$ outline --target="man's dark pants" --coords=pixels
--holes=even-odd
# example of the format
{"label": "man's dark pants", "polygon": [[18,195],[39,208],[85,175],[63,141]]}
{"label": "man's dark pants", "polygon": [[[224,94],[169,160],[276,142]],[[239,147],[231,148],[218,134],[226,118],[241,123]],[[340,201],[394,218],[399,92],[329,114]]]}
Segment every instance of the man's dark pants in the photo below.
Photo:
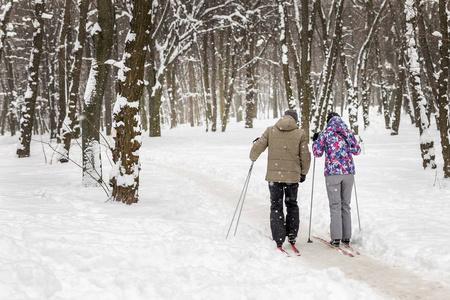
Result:
{"label": "man's dark pants", "polygon": [[[276,242],[278,247],[281,247],[287,235],[292,235],[297,238],[299,226],[299,208],[297,203],[298,183],[289,183],[269,182],[269,187],[271,203],[270,221],[273,240]],[[287,214],[285,219],[283,208],[283,198],[286,205]]]}

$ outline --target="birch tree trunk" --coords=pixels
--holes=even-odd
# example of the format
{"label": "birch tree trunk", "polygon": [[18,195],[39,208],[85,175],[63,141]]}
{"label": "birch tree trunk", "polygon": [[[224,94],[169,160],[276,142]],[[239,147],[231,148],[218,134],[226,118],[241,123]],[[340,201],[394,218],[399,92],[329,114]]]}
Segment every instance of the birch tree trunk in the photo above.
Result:
{"label": "birch tree trunk", "polygon": [[441,55],[440,62],[440,71],[438,79],[438,101],[439,115],[438,119],[444,163],[443,169],[444,173],[444,178],[450,178],[450,148],[449,139],[450,135],[449,112],[450,102],[448,96],[448,87],[449,65],[450,54],[449,53],[449,45],[448,16],[446,5],[447,1],[445,0],[439,0],[439,7],[440,29],[441,35],[442,37],[439,50]]}
{"label": "birch tree trunk", "polygon": [[[84,42],[86,39],[86,25],[89,2],[89,0],[80,0],[79,4],[80,16],[76,46],[74,49],[74,60],[70,72],[69,96],[68,111],[61,125],[59,126],[62,138],[63,149],[60,149],[61,156],[59,160],[62,164],[69,161],[70,146],[72,138],[76,137],[74,130],[77,124],[77,106],[79,95],[80,77],[82,64],[82,60],[84,48]],[[66,84],[60,80],[60,98],[63,94],[61,88],[61,84]],[[64,98],[64,112],[66,107],[65,102],[65,95]],[[60,77],[61,75],[61,64],[60,66]]]}
{"label": "birch tree trunk", "polygon": [[39,81],[39,65],[42,52],[43,36],[43,20],[42,15],[44,11],[44,3],[42,2],[36,2],[35,7],[35,18],[33,21],[33,25],[35,29],[33,36],[32,50],[30,57],[30,62],[28,68],[28,79],[27,88],[24,97],[24,104],[22,108],[22,116],[20,122],[20,134],[17,151],[18,158],[30,156],[30,147],[32,131],[34,120],[35,106],[37,97]]}
{"label": "birch tree trunk", "polygon": [[115,141],[115,147],[113,150],[113,160],[114,164],[110,178],[110,184],[112,187],[112,199],[128,204],[130,204],[138,202],[139,178],[140,164],[139,155],[139,151],[142,141],[142,133],[139,114],[140,109],[139,105],[144,86],[143,84],[145,60],[151,29],[151,19],[149,16],[150,10],[152,9],[151,2],[146,0],[134,0],[132,11],[131,28],[126,40],[125,52],[123,56],[123,67],[119,73],[119,91],[115,105],[113,114],[114,124],[113,126],[116,132]]}
{"label": "birch tree trunk", "polygon": [[103,182],[101,156],[100,139],[100,121],[102,113],[102,106],[104,93],[108,77],[109,65],[104,63],[110,58],[112,52],[113,44],[114,19],[113,6],[111,0],[97,0],[98,20],[99,30],[92,36],[95,44],[95,56],[92,60],[88,83],[85,91],[83,115],[81,123],[82,133],[83,167],[83,177],[82,181],[84,186],[98,186]]}

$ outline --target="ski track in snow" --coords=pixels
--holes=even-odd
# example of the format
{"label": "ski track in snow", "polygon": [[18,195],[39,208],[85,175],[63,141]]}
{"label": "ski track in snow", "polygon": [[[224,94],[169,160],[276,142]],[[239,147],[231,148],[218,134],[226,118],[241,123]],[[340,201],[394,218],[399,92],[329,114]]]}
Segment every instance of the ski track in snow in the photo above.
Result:
{"label": "ski track in snow", "polygon": [[[106,197],[100,188],[81,188],[81,171],[72,164],[44,164],[41,144],[32,143],[32,157],[19,159],[14,157],[16,142],[14,138],[0,137],[0,295],[0,299],[207,299],[272,299],[277,298],[320,299],[447,299],[450,293],[448,267],[450,259],[448,240],[448,202],[441,201],[450,194],[445,182],[438,181],[433,187],[434,173],[421,170],[417,141],[417,129],[403,125],[404,136],[389,137],[385,130],[369,132],[364,154],[356,159],[358,196],[363,230],[359,232],[353,203],[354,247],[362,252],[360,256],[349,258],[318,242],[307,244],[312,171],[308,175],[305,183],[300,184],[299,199],[301,226],[297,245],[303,256],[284,258],[270,239],[268,187],[264,179],[267,151],[255,163],[236,236],[233,228],[227,241],[225,236],[250,166],[248,155],[253,140],[275,121],[255,121],[255,130],[243,129],[241,124],[231,124],[225,133],[205,133],[203,128],[180,128],[164,131],[162,138],[145,138],[141,150],[140,203],[129,206],[113,202],[105,203]],[[316,159],[312,233],[326,238],[329,220],[323,177],[323,160]],[[81,160],[76,144],[71,150],[71,157]],[[286,251],[293,253],[285,242]],[[46,149],[48,160],[52,153]],[[105,167],[105,178],[110,168]],[[381,126],[372,121],[372,127]],[[103,154],[105,166],[109,163]]]}

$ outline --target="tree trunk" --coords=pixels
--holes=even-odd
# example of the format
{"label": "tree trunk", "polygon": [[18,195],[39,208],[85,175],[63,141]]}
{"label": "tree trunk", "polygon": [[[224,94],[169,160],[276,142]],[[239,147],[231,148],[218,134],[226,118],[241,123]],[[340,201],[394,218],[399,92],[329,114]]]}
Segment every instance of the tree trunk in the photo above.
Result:
{"label": "tree trunk", "polygon": [[162,95],[163,91],[162,86],[164,78],[164,74],[161,74],[158,79],[158,73],[156,64],[157,58],[157,51],[155,41],[154,39],[150,39],[148,47],[149,47],[149,56],[148,63],[149,65],[147,69],[148,73],[148,78],[149,84],[147,85],[148,89],[149,99],[149,137],[161,137],[161,122],[160,111]]}
{"label": "tree trunk", "polygon": [[196,87],[195,73],[193,60],[191,58],[188,63],[189,81],[189,90],[190,88],[189,97],[189,113],[188,111],[189,116],[190,126],[193,127],[195,126],[194,108],[194,104],[196,97],[195,95],[197,94]]}
{"label": "tree trunk", "polygon": [[[403,66],[399,64],[399,68],[398,77],[396,81],[396,85],[395,100],[393,112],[392,125],[391,135],[398,135],[401,116],[401,111],[403,100],[403,94],[405,78],[405,71]],[[399,57],[398,61],[402,61],[401,54],[399,54]]]}
{"label": "tree trunk", "polygon": [[[380,87],[381,101],[380,108],[381,112],[384,116],[385,123],[385,127],[386,129],[390,129],[390,113],[389,108],[387,91],[386,86],[386,82],[383,73],[382,65],[382,61],[380,52],[379,47],[376,47],[376,58],[377,72],[379,80]],[[378,39],[376,39],[375,43],[378,44]]]}
{"label": "tree trunk", "polygon": [[46,90],[48,101],[49,117],[48,115],[49,120],[50,134],[50,139],[57,139],[57,120],[58,122],[57,115],[57,101],[56,94],[55,77],[54,75],[56,72],[54,68],[56,66],[49,61],[50,57],[51,50],[47,39],[45,45],[46,45],[44,53],[47,53],[45,61],[45,68],[46,72],[45,76],[48,80],[46,85],[47,89]]}
{"label": "tree trunk", "polygon": [[426,77],[430,86],[429,87],[434,97],[434,101],[437,102],[438,94],[438,90],[436,82],[434,65],[431,56],[429,47],[429,43],[427,39],[427,32],[425,26],[424,13],[422,9],[422,0],[415,0],[415,7],[417,11],[417,18],[418,34],[417,39],[420,47],[419,47],[421,54],[422,59],[421,62],[424,66]]}
{"label": "tree trunk", "polygon": [[[59,98],[58,105],[59,109],[57,129],[57,136],[59,143],[65,133],[61,132],[65,129],[64,122],[67,113],[66,110],[67,94],[67,90],[69,87],[69,82],[73,75],[66,74],[70,65],[67,53],[70,49],[69,45],[71,37],[70,21],[72,2],[71,0],[65,0],[63,22],[61,29],[59,40],[59,45],[57,54],[58,62],[58,76]],[[85,27],[79,26],[79,31],[85,31]],[[81,17],[82,12],[80,3],[80,25],[82,20]],[[61,162],[66,162],[68,158],[64,158]],[[86,12],[87,10],[88,1],[84,0],[86,3]],[[80,41],[84,41],[84,37],[83,39]],[[68,149],[64,148],[68,151]]]}
{"label": "tree trunk", "polygon": [[448,17],[446,6],[447,0],[439,0],[440,31],[442,36],[440,47],[440,52],[441,56],[440,63],[440,70],[438,81],[438,101],[439,115],[438,119],[444,163],[443,169],[444,173],[444,178],[450,178],[450,152],[449,135],[450,137],[449,110],[450,103],[447,91],[448,91],[449,61],[450,57],[449,50],[449,46]]}
{"label": "tree trunk", "polygon": [[177,121],[178,113],[177,108],[176,89],[177,88],[176,83],[176,64],[173,64],[168,70],[167,90],[170,106],[170,127],[171,129],[177,126]]}
{"label": "tree trunk", "polygon": [[[104,106],[105,112],[104,119],[105,125],[106,135],[111,135],[112,125],[112,108],[113,100],[115,99],[117,83],[115,79],[117,76],[117,67],[112,67],[109,72],[109,76],[106,88],[104,100]],[[118,33],[117,24],[114,24],[113,42],[112,57],[114,61],[118,60],[119,51],[118,46]],[[116,17],[116,9],[114,6],[113,11],[114,15],[113,18],[115,21]]]}
{"label": "tree trunk", "polygon": [[406,0],[405,7],[406,28],[405,37],[407,37],[406,43],[409,74],[409,83],[412,97],[412,101],[414,105],[415,115],[419,125],[420,141],[421,154],[423,161],[424,170],[430,167],[436,169],[435,158],[434,142],[429,132],[428,105],[427,101],[423,94],[421,82],[421,70],[415,36],[418,34],[414,24],[417,13],[416,9],[412,7],[413,5],[413,0]]}
{"label": "tree trunk", "polygon": [[359,81],[361,76],[365,76],[366,70],[366,63],[368,56],[369,47],[373,37],[378,25],[381,15],[389,1],[385,0],[382,3],[379,11],[376,15],[373,21],[370,25],[368,34],[359,52],[356,64],[352,90],[349,93],[349,104],[348,108],[349,114],[349,120],[351,129],[355,135],[359,135],[358,116],[358,95]]}
{"label": "tree trunk", "polygon": [[[225,49],[225,67],[224,74],[225,72],[224,85],[224,111],[222,117],[222,132],[225,132],[228,123],[230,111],[233,99],[234,91],[234,86],[235,78],[237,73],[236,58],[236,45],[233,43],[231,46],[231,40],[229,44],[228,42]],[[231,37],[233,32],[231,29],[228,29],[228,37]]]}
{"label": "tree trunk", "polygon": [[132,11],[131,28],[126,40],[125,52],[123,56],[124,68],[120,70],[119,77],[119,84],[120,90],[115,104],[113,117],[114,121],[114,128],[116,132],[115,143],[115,147],[113,150],[113,159],[114,165],[112,171],[110,183],[112,187],[112,198],[123,203],[130,204],[138,202],[139,178],[140,165],[139,154],[139,150],[141,145],[142,133],[139,116],[139,104],[143,91],[144,69],[147,51],[147,47],[151,30],[151,18],[147,15],[152,8],[152,2],[145,0],[134,0]]}
{"label": "tree trunk", "polygon": [[[312,51],[313,33],[315,26],[315,17],[316,13],[319,8],[320,1],[314,0],[312,2],[312,11],[309,10],[309,0],[301,0],[301,19],[302,25],[297,24],[298,31],[300,35],[299,39],[301,42],[301,59],[300,63],[301,67],[302,82],[301,84],[302,92],[299,97],[301,116],[301,127],[306,131],[309,137],[310,121],[312,116],[312,112],[314,100],[314,95],[311,80],[311,70],[312,62],[311,57]],[[293,5],[298,5],[295,0]]]}
{"label": "tree trunk", "polygon": [[283,73],[284,83],[285,87],[286,97],[289,109],[295,109],[296,103],[293,94],[289,70],[289,48],[287,43],[287,39],[289,27],[287,23],[288,21],[285,9],[284,4],[281,0],[277,0],[280,20],[280,33],[281,53],[282,51],[281,57],[281,61]]}
{"label": "tree trunk", "polygon": [[30,147],[33,123],[34,123],[34,115],[39,83],[39,67],[42,50],[43,36],[43,20],[42,15],[44,11],[44,2],[36,2],[35,7],[35,20],[34,24],[35,30],[33,37],[33,43],[28,70],[28,83],[24,98],[24,105],[22,108],[22,116],[20,124],[20,134],[17,152],[18,157],[30,157]]}
{"label": "tree trunk", "polygon": [[7,34],[6,33],[6,27],[9,21],[9,19],[12,9],[14,1],[15,0],[10,0],[10,1],[0,7],[1,11],[0,16],[0,61],[1,61],[3,50],[4,47]]}
{"label": "tree trunk", "polygon": [[247,47],[245,53],[246,72],[245,96],[245,128],[253,128],[253,120],[256,115],[256,95],[255,91],[256,87],[255,76],[255,63],[253,62],[254,54],[254,42],[251,37],[246,39],[246,43],[245,47]]}
{"label": "tree trunk", "polygon": [[317,132],[320,128],[324,128],[326,120],[326,114],[332,110],[329,106],[333,85],[337,62],[338,55],[341,42],[343,23],[342,15],[344,6],[344,0],[340,0],[335,4],[337,5],[335,27],[335,33],[332,35],[333,39],[331,40],[330,47],[327,51],[327,56],[323,68],[322,75],[323,81],[321,85],[318,100],[318,107],[315,114],[315,122],[313,125],[313,131]]}
{"label": "tree trunk", "polygon": [[203,76],[204,90],[204,94],[206,109],[206,131],[209,131],[209,124],[212,120],[212,107],[211,92],[211,88],[209,74],[208,52],[209,44],[209,33],[206,33],[203,37],[203,43],[202,47],[203,55],[202,61],[203,60],[202,66]]}
{"label": "tree trunk", "polygon": [[102,173],[101,152],[100,143],[100,124],[102,113],[102,106],[104,93],[108,77],[109,65],[104,63],[110,58],[112,52],[113,44],[114,19],[113,6],[111,0],[97,0],[98,17],[99,31],[95,32],[93,38],[95,45],[95,57],[91,63],[91,68],[88,82],[85,93],[83,115],[81,124],[82,132],[83,166],[83,186],[97,186],[101,184],[103,180]]}
{"label": "tree trunk", "polygon": [[210,40],[211,38],[211,102],[211,110],[212,108],[211,120],[212,124],[211,125],[211,131],[216,133],[217,129],[217,90],[216,92],[217,82],[216,78],[217,76],[217,72],[216,51],[217,51],[215,41],[215,35],[213,31],[209,34],[211,35]]}
{"label": "tree trunk", "polygon": [[5,114],[5,118],[2,117],[1,133],[3,136],[6,127],[3,123],[7,119],[9,124],[9,128],[12,136],[16,134],[17,119],[14,113],[14,107],[13,103],[14,99],[17,95],[15,91],[15,83],[13,70],[13,66],[11,61],[9,58],[11,53],[11,49],[9,43],[7,43],[4,48],[6,56],[4,60],[5,61],[6,75],[7,73],[6,83],[6,87],[2,86],[5,93],[4,102],[5,108],[3,111]]}
{"label": "tree trunk", "polygon": [[[77,105],[79,94],[80,78],[84,46],[84,42],[86,38],[86,24],[89,2],[89,0],[81,0],[79,6],[80,13],[79,30],[77,38],[77,46],[74,50],[74,59],[70,74],[70,79],[71,81],[69,87],[70,88],[68,109],[67,115],[61,124],[60,130],[62,138],[63,149],[59,151],[62,154],[60,158],[60,163],[68,162],[69,160],[70,146],[72,138],[76,138],[74,131],[74,129],[77,123]],[[60,80],[60,97],[66,93],[61,94],[61,84],[66,84]],[[60,73],[61,71],[61,64],[60,66]],[[65,101],[64,106],[65,108]]]}

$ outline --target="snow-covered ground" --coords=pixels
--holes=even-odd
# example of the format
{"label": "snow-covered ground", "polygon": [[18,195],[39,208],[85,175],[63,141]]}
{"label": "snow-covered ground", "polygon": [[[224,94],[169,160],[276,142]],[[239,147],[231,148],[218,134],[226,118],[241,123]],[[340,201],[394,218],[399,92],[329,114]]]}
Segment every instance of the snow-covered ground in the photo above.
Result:
{"label": "snow-covered ground", "polygon": [[[438,170],[423,171],[420,157],[418,130],[404,120],[398,136],[390,136],[379,118],[372,121],[372,125],[362,136],[364,143],[363,153],[355,159],[357,171],[356,183],[361,225],[359,230],[355,199],[353,203],[354,247],[362,252],[361,256],[349,258],[318,242],[307,243],[313,172],[313,164],[305,182],[300,185],[301,233],[297,244],[303,256],[284,257],[270,240],[268,187],[264,179],[267,153],[263,154],[254,165],[237,234],[225,237],[251,163],[248,156],[253,140],[276,120],[255,121],[255,129],[244,129],[242,124],[231,123],[226,132],[206,133],[204,128],[182,127],[164,131],[161,138],[145,138],[141,150],[140,202],[131,206],[109,202],[102,189],[81,187],[81,170],[74,164],[51,163],[52,149],[36,141],[32,143],[32,157],[16,159],[16,138],[0,136],[0,299],[296,299],[376,299],[403,298],[444,299],[450,289],[446,283],[450,282],[450,182],[442,179],[442,160],[437,132],[432,132],[436,142]],[[327,238],[329,215],[323,175],[323,158],[316,159],[312,222],[312,233]],[[74,143],[70,157],[80,163],[80,150]],[[106,179],[110,167],[105,153],[104,164]]]}

